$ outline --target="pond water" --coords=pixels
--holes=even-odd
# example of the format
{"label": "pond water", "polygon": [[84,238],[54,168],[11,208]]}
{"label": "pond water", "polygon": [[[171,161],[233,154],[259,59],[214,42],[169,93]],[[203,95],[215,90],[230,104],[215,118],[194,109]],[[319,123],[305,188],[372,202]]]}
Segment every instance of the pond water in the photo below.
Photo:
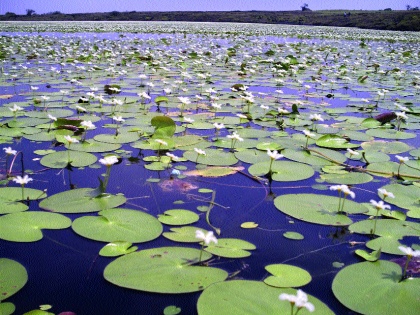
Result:
{"label": "pond water", "polygon": [[[350,295],[338,274],[366,261],[354,251],[382,249],[380,261],[369,263],[383,273],[391,272],[383,265],[394,259],[403,270],[406,260],[398,245],[420,249],[418,188],[418,145],[420,81],[418,34],[315,28],[226,24],[185,24],[45,23],[1,23],[0,133],[1,162],[0,172],[0,263],[12,279],[0,286],[0,310],[9,315],[14,303],[14,314],[23,314],[47,304],[53,307],[42,314],[70,311],[79,314],[162,314],[170,304],[181,308],[181,314],[208,314],[230,309],[226,305],[236,305],[235,314],[252,314],[243,307],[252,296],[252,281],[258,281],[275,300],[268,302],[255,296],[254,313],[289,312],[287,302],[278,300],[279,293],[295,294],[292,288],[301,288],[315,305],[315,314],[388,314],[403,306],[402,296],[413,296],[407,281],[418,287],[419,257],[413,257],[408,267],[409,278],[398,287],[385,280],[373,284],[398,293],[388,304],[377,309],[361,296],[359,305],[345,298]],[[122,258],[99,255],[106,244],[126,240],[139,248]],[[214,232],[219,245],[210,245],[202,256],[207,263],[199,268],[200,241],[194,237],[196,228]],[[273,283],[289,280],[282,290],[265,284],[273,272],[264,268],[277,264],[297,266],[300,271],[280,271]],[[211,300],[211,289],[233,280],[242,280],[243,296],[233,290]],[[374,220],[376,209],[369,202],[383,199],[393,210]],[[343,200],[331,186],[346,183],[355,194]],[[11,178],[28,174],[34,180],[24,185],[24,196],[33,200],[22,202],[21,185]],[[5,266],[7,258],[26,268],[27,282],[18,277],[16,267]],[[383,124],[372,117],[389,112],[406,113]],[[111,154],[118,157],[118,163],[107,167],[98,161]],[[415,314],[419,302],[415,300],[405,304],[405,314]],[[167,233],[183,226],[193,226],[183,237]],[[395,199],[378,194],[379,187],[395,193]],[[285,155],[274,161],[267,155],[267,149]],[[96,127],[83,130],[80,121],[91,121]],[[221,274],[201,288],[196,282]],[[369,277],[358,270],[351,273],[358,279]],[[304,281],[302,268],[310,274],[310,281]],[[8,147],[19,152],[16,156],[6,154]],[[372,237],[368,236],[374,224],[379,226]],[[225,124],[217,134],[214,123]],[[184,209],[164,216],[165,210]],[[175,154],[180,160],[171,159],[166,153]],[[194,279],[193,268],[202,269]],[[336,212],[342,201],[344,213]],[[107,181],[106,189],[98,184]],[[298,314],[310,314],[303,309]]]}

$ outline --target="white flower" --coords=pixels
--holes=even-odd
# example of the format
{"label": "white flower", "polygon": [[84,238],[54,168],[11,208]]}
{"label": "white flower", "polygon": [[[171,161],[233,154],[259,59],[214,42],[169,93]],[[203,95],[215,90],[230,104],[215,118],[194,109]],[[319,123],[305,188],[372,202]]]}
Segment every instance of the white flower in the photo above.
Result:
{"label": "white flower", "polygon": [[123,116],[113,116],[113,120],[118,121],[116,122],[121,122],[126,121],[121,117]]}
{"label": "white flower", "polygon": [[151,99],[151,98],[147,93],[143,92],[142,93],[138,93],[137,95],[142,98]]}
{"label": "white flower", "polygon": [[413,249],[409,247],[399,246],[398,249],[404,253],[406,255],[412,257],[420,257],[420,250],[413,250]]}
{"label": "white flower", "polygon": [[40,97],[44,100],[48,100],[51,98],[47,96],[45,96],[44,95]]}
{"label": "white flower", "polygon": [[76,105],[76,107],[77,111],[82,112],[86,112],[86,109],[85,108],[78,105]]}
{"label": "white flower", "polygon": [[353,200],[355,197],[355,193],[351,191],[348,187],[349,186],[343,185],[345,186],[342,190],[345,195],[345,196],[350,195],[352,198]]}
{"label": "white flower", "polygon": [[183,103],[185,105],[190,104],[191,102],[188,97],[178,97],[178,98],[182,104]]}
{"label": "white flower", "polygon": [[260,106],[261,108],[265,110],[269,109],[269,106],[261,105]]}
{"label": "white flower", "polygon": [[243,119],[247,119],[248,117],[246,115],[240,114],[236,114],[236,116]]}
{"label": "white flower", "polygon": [[405,114],[405,112],[396,112],[397,118],[400,119],[408,119],[408,118]]}
{"label": "white flower", "polygon": [[298,309],[305,308],[310,312],[313,312],[315,309],[314,305],[308,301],[307,295],[303,291],[299,289],[296,296],[283,293],[279,295],[279,299],[282,300],[288,300],[291,304],[295,305]]}
{"label": "white flower", "polygon": [[203,150],[196,148],[194,148],[194,151],[198,153],[200,155],[206,155],[206,152]]}
{"label": "white flower", "polygon": [[317,121],[324,121],[324,120],[320,114],[312,114],[309,116],[310,120]]}
{"label": "white flower", "polygon": [[81,124],[81,126],[88,128],[86,129],[91,129],[95,128],[95,125],[90,121],[82,121]]}
{"label": "white flower", "polygon": [[217,122],[213,123],[213,124],[217,130],[221,129],[225,127],[223,123],[218,123]]}
{"label": "white flower", "polygon": [[396,106],[401,110],[405,112],[407,111],[411,111],[406,107],[394,102],[395,107]]}
{"label": "white flower", "polygon": [[336,190],[340,192],[346,189],[349,189],[347,185],[332,185],[334,186],[330,186],[330,190]]}
{"label": "white flower", "polygon": [[232,139],[234,139],[238,141],[243,141],[244,139],[239,136],[235,131],[232,135],[228,135],[227,138]]}
{"label": "white flower", "polygon": [[221,109],[222,104],[221,106],[221,104],[213,103],[212,102],[211,106],[217,109]]}
{"label": "white flower", "polygon": [[168,143],[164,141],[159,139],[155,139],[155,142],[157,142],[161,145],[167,146],[168,144]]}
{"label": "white flower", "polygon": [[194,120],[190,118],[186,117],[183,117],[183,120],[189,123],[192,123]]}
{"label": "white flower", "polygon": [[403,163],[409,160],[409,158],[407,157],[403,157],[398,155],[394,156],[399,160],[399,163]]}
{"label": "white flower", "polygon": [[375,206],[377,210],[382,210],[389,209],[390,211],[391,207],[389,205],[385,205],[383,201],[382,200],[378,202],[377,202],[374,200],[370,200],[370,203],[374,206]]}
{"label": "white flower", "polygon": [[203,240],[206,245],[207,245],[211,242],[213,242],[217,244],[217,238],[214,236],[212,231],[211,231],[206,234],[204,234],[204,232],[200,230],[196,230],[196,238],[201,239]]}
{"label": "white flower", "polygon": [[347,152],[351,155],[359,155],[359,152],[355,151],[351,150],[353,149],[347,148]]}
{"label": "white flower", "polygon": [[28,183],[34,179],[31,178],[27,176],[29,175],[25,175],[23,178],[20,176],[18,176],[14,178],[13,177],[13,181],[19,184],[23,185]]}
{"label": "white flower", "polygon": [[24,109],[23,108],[15,104],[14,105],[13,107],[9,107],[9,110],[13,112],[19,111]]}
{"label": "white flower", "polygon": [[303,133],[308,137],[315,137],[316,135],[312,133],[308,130],[303,130]]}
{"label": "white flower", "polygon": [[8,148],[3,148],[3,149],[7,155],[16,155],[17,153],[17,151],[16,150],[12,150],[12,148],[10,147],[6,147]]}
{"label": "white flower", "polygon": [[386,197],[395,198],[394,194],[391,192],[386,191],[386,189],[378,189],[378,193],[381,193],[384,197],[384,198]]}
{"label": "white flower", "polygon": [[278,154],[278,152],[276,150],[272,151],[269,150],[271,149],[267,149],[267,155],[271,157],[270,158],[273,160],[276,160],[282,158],[283,156],[282,154]]}
{"label": "white flower", "polygon": [[118,161],[118,160],[117,156],[111,155],[113,156],[107,156],[102,159],[99,160],[99,164],[100,163],[107,166],[108,167],[112,165],[117,163]]}
{"label": "white flower", "polygon": [[50,120],[57,121],[57,118],[53,116],[50,114],[48,114],[48,117]]}
{"label": "white flower", "polygon": [[60,90],[60,93],[64,95],[69,93],[68,92],[67,90],[66,90]]}
{"label": "white flower", "polygon": [[288,114],[289,112],[289,111],[283,108],[278,108],[278,112],[281,114]]}
{"label": "white flower", "polygon": [[39,89],[39,87],[37,87],[31,86],[31,88],[30,86],[31,90],[35,91]]}
{"label": "white flower", "polygon": [[74,138],[73,139],[70,135],[66,135],[65,137],[64,135],[64,139],[68,141],[70,144],[73,143],[78,143],[79,141],[78,139]]}
{"label": "white flower", "polygon": [[179,157],[171,153],[168,152],[165,154],[173,160],[179,160]]}

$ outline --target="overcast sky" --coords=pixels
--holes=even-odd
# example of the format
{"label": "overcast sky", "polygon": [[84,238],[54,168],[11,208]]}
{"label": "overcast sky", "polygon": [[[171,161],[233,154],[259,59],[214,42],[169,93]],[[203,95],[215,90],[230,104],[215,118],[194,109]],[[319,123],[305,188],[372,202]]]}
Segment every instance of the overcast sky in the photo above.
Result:
{"label": "overcast sky", "polygon": [[312,10],[344,9],[351,10],[378,10],[388,8],[395,10],[405,10],[407,3],[413,7],[420,6],[420,0],[352,0],[348,1],[332,0],[318,0],[314,1],[306,0],[199,0],[186,1],[172,0],[63,0],[0,0],[0,14],[4,14],[7,12],[13,12],[17,14],[25,14],[27,9],[35,10],[39,14],[56,11],[64,13],[73,13],[123,11],[221,11],[244,10],[263,10],[276,11],[299,10],[303,3],[307,3]]}

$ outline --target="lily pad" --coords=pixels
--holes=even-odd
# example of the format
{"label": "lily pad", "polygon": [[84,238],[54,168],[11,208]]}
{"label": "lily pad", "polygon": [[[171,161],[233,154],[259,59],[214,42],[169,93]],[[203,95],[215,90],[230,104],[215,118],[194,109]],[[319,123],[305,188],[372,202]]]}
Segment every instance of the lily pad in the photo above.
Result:
{"label": "lily pad", "polygon": [[359,147],[359,145],[357,144],[350,143],[345,139],[337,135],[331,134],[326,134],[316,140],[316,144],[321,147],[338,149],[353,148]]}
{"label": "lily pad", "polygon": [[71,220],[65,216],[55,213],[51,213],[36,211],[29,212],[20,212],[8,214],[0,217],[0,238],[6,240],[16,242],[34,242],[43,238],[42,229],[63,229],[68,228],[71,224]]}
{"label": "lily pad", "polygon": [[245,222],[241,224],[241,228],[248,229],[252,229],[258,227],[258,224],[254,222]]}
{"label": "lily pad", "polygon": [[[338,210],[339,198],[330,196],[310,194],[291,194],[287,195],[282,195],[274,199],[274,204],[276,208],[286,214],[298,219],[309,222],[325,225],[342,226],[351,224],[352,220],[347,216],[337,212]],[[345,200],[343,212],[348,213],[362,213],[367,211],[366,207],[351,200]]]}
{"label": "lily pad", "polygon": [[302,234],[295,232],[286,232],[282,235],[286,238],[296,240],[300,240],[304,239],[304,236]]}
{"label": "lily pad", "polygon": [[7,302],[5,303],[1,303],[0,306],[0,314],[3,315],[10,315],[14,313],[15,309],[15,305],[12,303]]}
{"label": "lily pad", "polygon": [[294,287],[298,287],[303,286],[309,283],[312,279],[311,275],[305,270],[301,268],[292,265],[280,264],[273,264],[265,267],[266,270],[273,275],[265,279],[263,282],[271,286],[285,288]]}
{"label": "lily pad", "polygon": [[126,202],[126,198],[121,195],[116,195],[106,194],[100,195],[95,193],[98,189],[83,188],[62,192],[45,199],[40,202],[39,207],[46,210],[62,213],[78,213],[95,212],[107,209],[114,208],[123,204]]}
{"label": "lily pad", "polygon": [[[24,266],[17,262],[13,260],[5,258],[0,258],[0,271],[1,275],[0,280],[0,301],[10,297],[11,296],[16,293],[25,285],[28,280],[28,275],[26,270]],[[14,305],[10,303],[5,307],[0,303],[0,314],[2,314],[4,308],[6,315],[8,310],[14,309]]]}
{"label": "lily pad", "polygon": [[100,256],[111,257],[115,257],[128,254],[133,252],[137,250],[139,248],[136,246],[131,247],[132,243],[124,241],[116,241],[110,243],[106,245],[100,250],[99,254]]}
{"label": "lily pad", "polygon": [[408,279],[400,282],[402,274],[402,268],[397,264],[387,261],[379,260],[375,262],[364,262],[351,265],[341,270],[335,277],[332,285],[332,289],[334,294],[340,302],[350,309],[361,314],[371,315],[394,314],[416,314],[420,308],[420,301],[418,298],[418,289],[420,285],[420,278]]}
{"label": "lily pad", "polygon": [[[294,162],[286,161],[274,161],[271,168],[272,174],[272,179],[275,181],[286,181],[284,182],[304,180],[311,177],[314,175],[314,171],[312,167],[308,165]],[[249,167],[248,171],[251,175],[256,176],[260,176],[268,174],[270,167],[270,161],[267,161],[254,164]]]}
{"label": "lily pad", "polygon": [[[228,275],[226,271],[214,267],[192,266],[198,262],[201,251],[197,249],[181,247],[164,247],[149,249],[133,253],[119,258],[110,263],[104,270],[104,276],[106,280],[116,285],[127,288],[149,292],[177,294],[200,291],[217,282],[224,281]],[[211,254],[204,252],[202,254],[202,262],[211,258]]]}
{"label": "lily pad", "polygon": [[174,210],[169,210],[165,211],[163,215],[158,215],[158,219],[161,223],[169,225],[187,225],[195,222],[199,220],[199,216],[195,213],[191,211],[187,210],[179,209],[172,209]]}
{"label": "lily pad", "polygon": [[406,152],[412,149],[412,147],[411,147],[405,143],[398,141],[388,142],[379,140],[377,141],[362,142],[361,147],[367,151],[371,150],[372,151],[380,151],[389,154],[399,154],[405,152]]}
{"label": "lily pad", "polygon": [[[198,315],[230,314],[241,315],[270,314],[290,314],[291,307],[289,301],[279,301],[279,294],[284,293],[293,295],[297,294],[295,289],[287,288],[277,288],[269,286],[261,282],[255,281],[236,280],[232,281],[220,282],[211,286],[202,293],[199,298],[197,304]],[[308,301],[314,305],[315,310],[312,314],[304,308],[298,314],[306,314],[333,315],[334,313],[323,303],[311,295],[308,295]]]}
{"label": "lily pad", "polygon": [[172,232],[167,232],[163,233],[164,237],[173,241],[180,242],[193,243],[197,243],[201,241],[201,239],[196,238],[196,231],[199,230],[206,234],[208,233],[208,231],[203,229],[191,226],[184,226],[186,227],[176,228],[171,228],[170,231]]}
{"label": "lily pad", "polygon": [[84,152],[74,151],[69,150],[70,152],[66,151],[62,151],[49,154],[43,157],[40,161],[41,164],[47,167],[60,169],[65,168],[68,164],[70,155],[70,162],[71,166],[78,167],[84,167],[92,164],[97,161],[97,157],[92,154]]}
{"label": "lily pad", "polygon": [[187,159],[191,161],[196,162],[201,164],[219,166],[227,166],[235,164],[239,161],[236,158],[233,153],[220,150],[212,149],[206,149],[205,151],[206,155],[202,155],[198,156],[198,153],[194,151],[188,151],[184,152],[183,156]]}
{"label": "lily pad", "polygon": [[356,254],[361,257],[368,261],[373,262],[377,261],[380,257],[381,253],[381,249],[374,251],[370,253],[367,252],[359,249],[355,251]]}
{"label": "lily pad", "polygon": [[119,241],[124,241],[134,243],[140,243],[149,241],[159,237],[163,230],[161,223],[157,219],[150,215],[141,211],[116,208],[118,209],[110,209],[101,211],[97,214],[101,216],[86,216],[75,219],[72,225],[72,229],[78,234],[84,237],[98,241],[108,242]]}
{"label": "lily pad", "polygon": [[336,184],[343,184],[350,185],[361,184],[369,182],[373,180],[373,177],[368,174],[364,173],[354,172],[342,174],[322,174],[320,177],[326,181],[326,182]]}
{"label": "lily pad", "polygon": [[238,239],[231,239],[225,238],[227,239],[218,239],[217,244],[211,243],[205,247],[205,251],[209,252],[213,254],[221,257],[232,258],[240,258],[247,257],[252,254],[246,250],[254,250],[256,249],[255,245],[245,241]]}
{"label": "lily pad", "polygon": [[[99,153],[113,151],[117,150],[121,148],[121,144],[113,143],[108,143],[96,141],[92,139],[88,139],[85,141],[71,144],[70,148],[74,151],[90,152]],[[66,144],[66,148],[68,149],[68,144]]]}

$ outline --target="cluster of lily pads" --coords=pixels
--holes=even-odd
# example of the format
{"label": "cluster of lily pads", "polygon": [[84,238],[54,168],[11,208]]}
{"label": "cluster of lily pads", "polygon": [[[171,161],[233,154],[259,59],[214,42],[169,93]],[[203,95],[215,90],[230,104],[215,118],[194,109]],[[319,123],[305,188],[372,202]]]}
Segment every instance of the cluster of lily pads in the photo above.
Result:
{"label": "cluster of lily pads", "polygon": [[[366,235],[366,246],[372,253],[360,249],[355,252],[364,261],[342,268],[334,278],[331,291],[346,308],[362,314],[410,314],[420,308],[418,297],[419,280],[410,266],[420,255],[420,202],[420,150],[415,146],[420,117],[420,72],[417,34],[405,33],[401,39],[398,33],[353,30],[348,34],[342,30],[277,26],[169,24],[121,24],[24,23],[0,24],[8,34],[0,37],[1,77],[0,138],[4,167],[0,165],[0,242],[34,242],[43,239],[42,229],[71,229],[78,235],[94,241],[107,243],[98,254],[102,257],[118,257],[103,270],[104,279],[118,286],[148,292],[175,294],[202,291],[197,303],[198,314],[307,314],[333,314],[329,307],[315,297],[297,289],[313,280],[305,269],[281,263],[264,266],[269,275],[262,281],[236,279],[225,270],[211,266],[214,256],[229,259],[249,257],[256,246],[250,242],[232,237],[210,223],[210,209],[220,207],[213,189],[211,199],[188,196],[208,203],[196,209],[171,209],[157,215],[131,208],[124,191],[118,193],[112,179],[119,176],[113,168],[137,165],[154,177],[148,182],[162,184],[161,176],[166,176],[165,187],[189,177],[242,176],[265,191],[270,207],[299,222],[348,228],[352,233]],[[80,173],[105,166],[106,172],[96,187],[79,188],[64,186],[60,192],[47,197],[47,190],[36,180],[40,171],[55,175],[57,170]],[[0,268],[9,276],[0,278],[0,302],[18,292],[30,278],[22,264],[7,258],[0,258]],[[13,33],[23,31],[43,31],[47,28],[67,33],[103,30],[116,32],[175,33],[152,36],[127,34],[111,37],[48,34],[44,35]],[[137,244],[153,241],[162,236],[181,245],[138,250]],[[39,170],[25,172],[25,159],[22,146],[29,146],[37,157]],[[280,188],[302,181],[310,184],[310,193],[284,194]],[[402,265],[380,259],[381,253],[408,257]],[[362,186],[376,195],[367,203],[358,196]],[[0,304],[0,314],[13,314],[15,307],[8,302]],[[267,35],[296,37],[300,40],[260,39]],[[258,218],[253,222],[243,222],[243,229],[258,229]],[[303,239],[303,235],[291,230],[283,236],[297,240]],[[362,184],[375,183],[378,179],[387,184],[378,189]],[[403,239],[416,236],[417,241],[407,247]],[[96,213],[71,220],[68,214]],[[166,314],[177,314],[179,307],[167,309]],[[34,211],[36,202],[41,210]]]}

